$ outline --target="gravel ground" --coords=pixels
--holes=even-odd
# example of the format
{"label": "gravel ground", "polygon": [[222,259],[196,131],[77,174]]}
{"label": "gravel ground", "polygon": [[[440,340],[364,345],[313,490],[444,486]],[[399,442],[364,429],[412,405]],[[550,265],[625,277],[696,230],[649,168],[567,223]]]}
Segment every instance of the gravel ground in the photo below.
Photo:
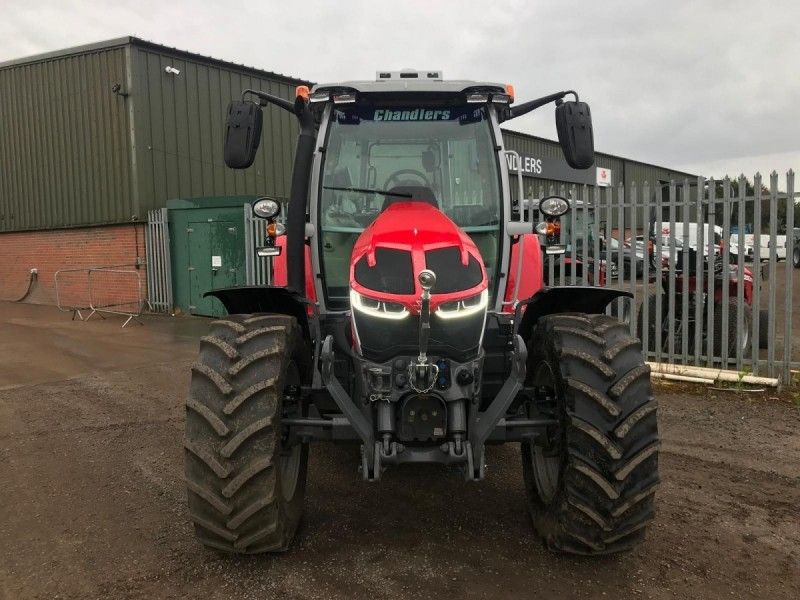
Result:
{"label": "gravel ground", "polygon": [[491,448],[486,482],[466,483],[455,473],[439,467],[406,467],[387,472],[379,484],[365,484],[358,479],[356,451],[352,446],[312,446],[305,521],[291,550],[279,556],[227,557],[204,549],[195,542],[188,520],[182,476],[183,403],[202,322],[192,319],[148,320],[144,327],[119,328],[120,320],[74,322],[50,308],[0,304],[0,598],[265,598],[540,597],[553,598],[799,598],[800,589],[800,407],[790,399],[740,398],[733,394],[660,387],[658,392],[663,443],[656,521],[643,546],[633,553],[598,560],[557,556],[545,551],[534,537],[525,509],[518,445]]}

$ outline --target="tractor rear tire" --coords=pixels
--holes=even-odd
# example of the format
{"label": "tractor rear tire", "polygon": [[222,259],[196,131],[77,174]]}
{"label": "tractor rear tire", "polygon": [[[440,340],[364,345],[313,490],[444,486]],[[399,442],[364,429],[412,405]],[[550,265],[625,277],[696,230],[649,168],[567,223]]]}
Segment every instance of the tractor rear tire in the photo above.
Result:
{"label": "tractor rear tire", "polygon": [[552,414],[560,423],[546,438],[521,444],[523,469],[529,509],[535,530],[549,549],[573,554],[592,555],[610,554],[632,548],[643,540],[645,529],[654,517],[654,494],[659,483],[657,404],[652,395],[649,368],[643,361],[640,342],[629,334],[627,326],[606,315],[561,314],[543,317],[537,324],[528,343],[529,352],[527,384],[549,397]]}
{"label": "tractor rear tire", "polygon": [[208,547],[231,553],[259,553],[287,550],[302,516],[305,492],[308,452],[307,443],[283,448],[281,421],[283,414],[298,414],[298,397],[303,374],[307,372],[308,354],[296,319],[285,315],[255,314],[251,315],[229,315],[211,323],[210,333],[201,339],[198,361],[193,365],[189,398],[186,405],[185,468],[189,511],[198,539]]}

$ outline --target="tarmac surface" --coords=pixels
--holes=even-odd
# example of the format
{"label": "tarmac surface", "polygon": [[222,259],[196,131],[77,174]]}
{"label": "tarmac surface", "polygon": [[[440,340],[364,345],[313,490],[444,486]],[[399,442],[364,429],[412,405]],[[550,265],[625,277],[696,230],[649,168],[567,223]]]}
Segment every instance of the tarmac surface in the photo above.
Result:
{"label": "tarmac surface", "polygon": [[634,552],[607,558],[575,558],[547,553],[534,536],[526,513],[518,445],[490,448],[486,481],[466,484],[455,471],[433,466],[408,466],[387,472],[380,484],[363,484],[357,472],[357,451],[353,446],[313,445],[304,522],[290,551],[279,556],[231,557],[207,550],[195,542],[185,503],[182,448],[184,407],[190,367],[207,323],[193,318],[149,318],[121,329],[122,319],[77,321],[51,307],[0,303],[0,599],[35,598],[499,598],[800,598],[800,395],[796,392],[772,399],[770,392],[743,397],[732,393],[659,386],[662,484],[657,495],[657,516],[644,544]]}

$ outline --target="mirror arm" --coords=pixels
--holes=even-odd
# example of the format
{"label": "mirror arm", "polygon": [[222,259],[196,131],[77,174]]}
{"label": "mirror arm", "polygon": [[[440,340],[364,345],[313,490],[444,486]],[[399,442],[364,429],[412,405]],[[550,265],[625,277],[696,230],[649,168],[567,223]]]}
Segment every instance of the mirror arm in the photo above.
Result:
{"label": "mirror arm", "polygon": [[571,94],[575,96],[575,101],[579,100],[578,94],[575,91],[567,90],[536,99],[508,108],[505,113],[503,121],[512,119],[521,116],[550,103],[562,100],[566,95]]}
{"label": "mirror arm", "polygon": [[245,95],[250,94],[254,95],[262,101],[260,105],[265,106],[267,102],[273,104],[283,109],[293,113],[295,112],[295,103],[279,97],[258,90],[246,89],[242,93],[242,100],[245,100]]}

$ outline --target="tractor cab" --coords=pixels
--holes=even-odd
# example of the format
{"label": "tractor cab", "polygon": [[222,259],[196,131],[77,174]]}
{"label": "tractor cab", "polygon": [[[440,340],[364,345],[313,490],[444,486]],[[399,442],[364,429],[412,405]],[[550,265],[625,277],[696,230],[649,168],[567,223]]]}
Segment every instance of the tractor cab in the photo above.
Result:
{"label": "tractor cab", "polygon": [[[319,170],[318,186],[313,191],[312,214],[318,223],[319,234],[313,245],[320,268],[319,289],[327,310],[347,310],[349,301],[349,269],[352,249],[365,228],[391,205],[411,201],[425,203],[439,210],[468,235],[477,246],[493,290],[500,263],[504,213],[501,168],[495,137],[496,116],[490,104],[467,104],[463,94],[427,94],[402,100],[379,92],[359,93],[353,89],[350,103],[337,103],[334,93],[321,111]],[[312,99],[327,93],[325,86],[314,90]],[[412,227],[414,223],[406,219],[403,226]]]}

